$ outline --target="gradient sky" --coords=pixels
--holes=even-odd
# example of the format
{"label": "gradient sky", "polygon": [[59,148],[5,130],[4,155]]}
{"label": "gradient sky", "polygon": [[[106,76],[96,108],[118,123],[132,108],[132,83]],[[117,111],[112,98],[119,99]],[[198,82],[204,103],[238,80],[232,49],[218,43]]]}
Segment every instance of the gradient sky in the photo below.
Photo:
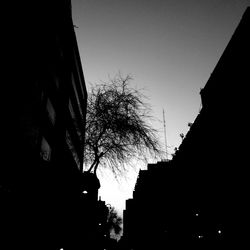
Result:
{"label": "gradient sky", "polygon": [[[152,106],[153,114],[159,121],[154,123],[154,127],[160,130],[159,135],[164,143],[164,137],[162,119],[162,109],[165,108],[167,139],[170,152],[181,143],[180,133],[186,134],[188,130],[187,122],[193,122],[199,111],[201,104],[199,90],[203,88],[230,39],[250,1],[246,0],[72,0],[72,11],[74,23],[78,28],[75,29],[87,88],[89,83],[96,83],[102,80],[108,80],[108,76],[113,76],[120,70],[124,75],[131,74],[134,78],[132,85],[145,89],[144,94],[149,97],[149,101]],[[107,171],[100,176],[101,185],[100,194],[102,198],[119,210],[124,209],[126,199],[131,197],[138,170],[129,174],[120,184],[116,183]]]}

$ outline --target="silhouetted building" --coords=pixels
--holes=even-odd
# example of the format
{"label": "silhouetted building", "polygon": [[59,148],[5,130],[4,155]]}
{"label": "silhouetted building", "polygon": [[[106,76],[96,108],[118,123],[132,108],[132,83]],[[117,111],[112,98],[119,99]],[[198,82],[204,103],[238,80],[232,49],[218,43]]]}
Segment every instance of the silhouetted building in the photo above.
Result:
{"label": "silhouetted building", "polygon": [[123,212],[123,237],[122,235],[123,240],[123,244],[125,244],[131,246],[133,245],[135,232],[134,233],[136,221],[135,212],[134,199],[129,199],[127,200],[126,201],[125,209]]}
{"label": "silhouetted building", "polygon": [[128,242],[128,249],[145,249],[151,245],[151,249],[162,249],[166,247],[171,250],[182,246],[198,249],[211,249],[218,246],[223,247],[234,244],[238,246],[248,239],[248,229],[246,229],[246,221],[249,207],[247,203],[248,189],[247,170],[246,166],[247,158],[247,130],[248,98],[247,85],[250,81],[249,69],[250,47],[249,31],[250,27],[250,7],[244,14],[236,30],[217,64],[206,85],[201,91],[202,108],[171,162],[154,164],[146,171],[141,171],[136,184],[132,201],[128,199],[126,209],[124,213],[124,237]]}
{"label": "silhouetted building", "polygon": [[185,213],[182,198],[183,192],[178,170],[172,163],[171,161],[164,161],[154,164],[148,164],[148,170],[140,170],[133,194],[133,199],[127,200],[126,203],[126,208],[124,211],[124,224],[123,237],[128,249],[145,249],[148,247],[159,249],[162,247],[169,248],[173,242],[178,241],[179,238],[186,239],[185,222],[183,217]]}
{"label": "silhouetted building", "polygon": [[247,182],[246,178],[247,170],[245,166],[247,161],[247,155],[246,148],[242,145],[246,145],[247,117],[248,110],[247,105],[247,83],[250,82],[249,68],[250,46],[249,32],[250,28],[250,8],[247,9],[226,48],[218,62],[206,85],[201,91],[202,109],[190,129],[174,158],[175,164],[180,167],[186,180],[186,198],[189,203],[190,214],[193,213],[197,220],[193,235],[205,241],[208,240],[221,239],[225,242],[237,242],[237,244],[243,241],[246,234],[245,228],[243,222],[248,214],[246,201],[247,191]]}
{"label": "silhouetted building", "polygon": [[67,0],[58,0],[48,1],[11,1],[12,6],[8,18],[8,26],[2,32],[5,53],[3,57],[5,74],[8,76],[3,85],[2,92],[7,98],[1,102],[2,116],[2,143],[4,147],[1,151],[0,188],[2,230],[1,234],[8,244],[4,247],[12,249],[16,248],[31,249],[75,249],[73,245],[78,243],[79,238],[78,217],[80,213],[78,206],[83,158],[86,107],[87,95],[71,13],[71,2]]}

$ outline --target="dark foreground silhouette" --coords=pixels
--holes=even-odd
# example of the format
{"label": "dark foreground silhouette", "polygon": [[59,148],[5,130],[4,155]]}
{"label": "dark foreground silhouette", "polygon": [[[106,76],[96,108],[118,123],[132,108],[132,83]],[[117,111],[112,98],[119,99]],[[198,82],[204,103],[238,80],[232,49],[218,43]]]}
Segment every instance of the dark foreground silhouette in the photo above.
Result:
{"label": "dark foreground silhouette", "polygon": [[172,160],[148,166],[148,170],[140,172],[136,185],[133,199],[127,201],[127,206],[124,212],[124,229],[123,236],[119,242],[108,237],[106,230],[101,230],[100,225],[104,224],[107,213],[106,205],[98,201],[99,182],[95,175],[82,173],[85,123],[87,94],[71,14],[71,5],[69,0],[12,1],[3,5],[3,12],[10,13],[2,30],[2,61],[1,94],[1,125],[0,210],[0,249],[72,250],[77,249],[174,249],[182,248],[203,249],[225,248],[229,246],[239,249],[248,239],[247,227],[248,203],[247,145],[248,141],[248,104],[249,62],[249,16],[250,12],[248,8],[201,94],[202,108]]}

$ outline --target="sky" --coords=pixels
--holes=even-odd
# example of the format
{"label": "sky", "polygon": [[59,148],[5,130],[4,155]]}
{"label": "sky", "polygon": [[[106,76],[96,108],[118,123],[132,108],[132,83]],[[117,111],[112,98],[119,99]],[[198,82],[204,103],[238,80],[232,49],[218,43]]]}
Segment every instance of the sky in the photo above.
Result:
{"label": "sky", "polygon": [[[186,134],[189,128],[188,123],[194,121],[201,107],[200,89],[204,87],[237,26],[245,10],[250,4],[250,0],[125,0],[72,0],[72,12],[75,29],[87,90],[89,89],[89,84],[107,80],[120,72],[124,75],[130,74],[134,77],[130,85],[142,90],[148,98],[152,108],[152,115],[157,119],[153,124],[154,128],[159,130],[159,137],[164,145],[163,108],[165,112],[167,145],[169,153],[173,153],[175,147],[179,146],[181,142],[180,133]],[[101,183],[99,194],[103,200],[117,208],[121,212],[125,207],[125,200],[131,197],[139,168],[129,171],[127,177],[116,182],[109,171],[104,171],[98,176]],[[147,166],[138,166],[145,169]]]}

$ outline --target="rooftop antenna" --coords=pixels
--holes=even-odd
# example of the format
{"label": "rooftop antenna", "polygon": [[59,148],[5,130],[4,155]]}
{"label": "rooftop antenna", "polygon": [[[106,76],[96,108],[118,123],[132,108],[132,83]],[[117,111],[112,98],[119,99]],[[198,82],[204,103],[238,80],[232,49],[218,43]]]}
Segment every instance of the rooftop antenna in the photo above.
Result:
{"label": "rooftop antenna", "polygon": [[165,146],[166,160],[167,162],[168,160],[168,156],[167,143],[166,128],[165,113],[164,108],[163,110],[163,117],[164,131]]}

